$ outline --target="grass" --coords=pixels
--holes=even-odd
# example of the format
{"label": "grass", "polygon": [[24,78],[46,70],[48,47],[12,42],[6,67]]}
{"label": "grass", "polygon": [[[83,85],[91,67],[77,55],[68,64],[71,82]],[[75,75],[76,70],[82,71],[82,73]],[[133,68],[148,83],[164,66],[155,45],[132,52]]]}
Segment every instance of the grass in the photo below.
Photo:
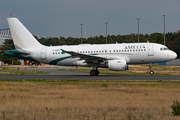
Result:
{"label": "grass", "polygon": [[[147,65],[138,65],[138,67],[130,67],[129,70],[123,71],[111,71],[107,69],[103,68],[99,68],[98,71],[99,69],[100,74],[107,74],[122,75],[149,75],[149,66]],[[165,66],[153,65],[152,64],[152,68],[155,73],[154,75],[180,75],[180,67]],[[77,71],[75,67],[72,67],[67,70],[71,71],[84,72],[88,72],[88,73],[93,69],[91,68],[79,67],[78,66]],[[64,69],[58,69],[61,70],[66,70]]]}
{"label": "grass", "polygon": [[8,67],[4,68],[6,67],[0,69],[0,74],[3,75],[17,75],[30,74],[49,74],[47,72],[43,72],[33,71],[29,71],[24,68],[22,69],[21,67],[18,71],[17,67],[16,69],[14,68],[6,68]]}
{"label": "grass", "polygon": [[143,82],[135,81],[137,82],[129,81],[90,81],[68,80],[53,81],[51,80],[35,80],[1,80],[0,83],[0,119],[5,119],[34,120],[53,119],[57,120],[61,119],[72,120],[80,119],[109,120],[158,120],[179,120],[180,116],[173,116],[171,106],[174,100],[179,100],[180,98],[179,96],[180,92],[179,88],[180,86],[180,82],[172,81],[159,81],[155,82],[147,81]]}

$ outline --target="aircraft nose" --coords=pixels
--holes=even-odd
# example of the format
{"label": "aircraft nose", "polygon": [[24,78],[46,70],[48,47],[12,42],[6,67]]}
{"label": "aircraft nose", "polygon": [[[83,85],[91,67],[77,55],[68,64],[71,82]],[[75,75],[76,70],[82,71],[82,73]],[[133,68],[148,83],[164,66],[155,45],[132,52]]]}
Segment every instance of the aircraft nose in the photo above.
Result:
{"label": "aircraft nose", "polygon": [[172,51],[172,53],[170,55],[172,59],[173,59],[177,58],[177,54],[176,53]]}

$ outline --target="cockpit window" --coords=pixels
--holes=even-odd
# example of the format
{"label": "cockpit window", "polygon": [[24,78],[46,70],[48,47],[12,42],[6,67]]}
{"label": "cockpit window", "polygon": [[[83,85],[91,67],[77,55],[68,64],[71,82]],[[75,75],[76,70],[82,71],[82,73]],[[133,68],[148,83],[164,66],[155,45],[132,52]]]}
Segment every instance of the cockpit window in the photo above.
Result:
{"label": "cockpit window", "polygon": [[170,50],[166,47],[162,47],[164,48],[160,48],[160,51]]}

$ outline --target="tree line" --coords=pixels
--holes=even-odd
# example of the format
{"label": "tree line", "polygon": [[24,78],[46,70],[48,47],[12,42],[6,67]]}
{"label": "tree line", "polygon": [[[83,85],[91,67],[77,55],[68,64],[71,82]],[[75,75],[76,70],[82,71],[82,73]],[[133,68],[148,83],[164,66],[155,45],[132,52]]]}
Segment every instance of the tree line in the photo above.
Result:
{"label": "tree line", "polygon": [[[67,38],[60,36],[59,38],[57,37],[41,38],[37,38],[37,36],[33,36],[42,44],[48,46],[68,45],[76,45],[81,44],[81,38],[77,38],[67,37]],[[173,33],[171,32],[166,33],[165,36],[166,43],[165,43],[168,48],[176,52],[178,56],[179,59],[180,57],[180,30],[178,31]],[[116,43],[137,43],[137,34],[130,34],[128,35],[108,35],[107,38],[108,44]],[[16,49],[15,48],[12,40],[5,40],[5,41],[1,47],[0,45],[0,61],[4,61],[6,63],[12,64],[12,60],[14,64],[15,63],[19,64],[17,61],[18,59],[10,57],[9,57],[4,54],[6,50]],[[164,44],[164,35],[161,33],[154,33],[150,34],[139,34],[139,41],[142,42],[146,42]],[[96,36],[82,39],[84,45],[85,44],[106,44],[106,36],[100,35],[101,36]]]}
{"label": "tree line", "polygon": [[[48,46],[67,45],[76,45],[81,44],[81,38],[74,38],[70,37],[66,38],[61,36],[58,39],[57,37],[51,38],[39,38],[39,39],[36,37],[39,42],[44,45]],[[165,45],[170,49],[174,51],[178,54],[178,58],[180,58],[180,29],[179,31],[172,33],[173,32],[169,32],[165,34]],[[108,44],[116,43],[137,43],[138,39],[137,41],[138,35],[136,34],[131,34],[127,35],[108,35],[107,38]],[[142,42],[147,42],[147,41],[151,43],[155,43],[164,44],[164,34],[160,33],[153,33],[151,34],[139,34],[139,41]],[[82,39],[84,45],[85,44],[106,44],[106,36],[100,35],[101,36],[96,36]]]}

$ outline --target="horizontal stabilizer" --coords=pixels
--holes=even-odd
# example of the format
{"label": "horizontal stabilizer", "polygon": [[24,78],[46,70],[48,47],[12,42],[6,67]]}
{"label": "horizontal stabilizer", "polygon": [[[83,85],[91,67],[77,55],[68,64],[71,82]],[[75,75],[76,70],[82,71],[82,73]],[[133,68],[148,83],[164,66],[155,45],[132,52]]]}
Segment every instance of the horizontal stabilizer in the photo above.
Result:
{"label": "horizontal stabilizer", "polygon": [[10,52],[16,54],[25,55],[29,55],[31,53],[29,52],[23,51],[13,50],[9,50],[4,53]]}

